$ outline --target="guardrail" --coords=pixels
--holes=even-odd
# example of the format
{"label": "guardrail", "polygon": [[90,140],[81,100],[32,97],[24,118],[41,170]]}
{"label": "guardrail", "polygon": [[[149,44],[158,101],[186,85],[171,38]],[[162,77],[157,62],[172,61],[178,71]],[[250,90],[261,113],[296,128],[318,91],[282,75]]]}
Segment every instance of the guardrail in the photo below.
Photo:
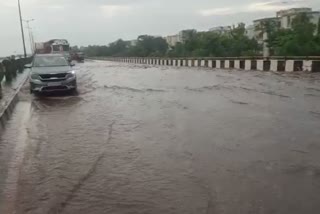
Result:
{"label": "guardrail", "polygon": [[131,63],[141,64],[158,65],[170,66],[183,67],[204,67],[222,69],[231,69],[254,70],[264,71],[285,72],[303,71],[308,72],[320,72],[320,57],[272,57],[265,59],[261,57],[238,57],[216,58],[205,57],[199,58],[162,58],[150,57],[146,58],[136,57],[110,57],[106,58],[102,57],[95,58],[100,59],[112,61]]}
{"label": "guardrail", "polygon": [[15,79],[18,74],[18,73],[22,73],[24,69],[24,65],[32,62],[32,57],[27,57],[29,58],[23,58],[15,59],[5,58],[1,60],[0,61],[0,98],[2,98],[2,95],[1,84],[3,80],[4,78],[6,82],[10,82]]}

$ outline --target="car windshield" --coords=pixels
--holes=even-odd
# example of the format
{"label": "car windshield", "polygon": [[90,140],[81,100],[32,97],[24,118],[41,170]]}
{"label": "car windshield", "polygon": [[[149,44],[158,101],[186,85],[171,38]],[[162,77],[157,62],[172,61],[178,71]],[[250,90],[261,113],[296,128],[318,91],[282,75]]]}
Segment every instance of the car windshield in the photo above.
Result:
{"label": "car windshield", "polygon": [[35,57],[35,59],[33,65],[35,67],[48,67],[63,66],[67,66],[69,65],[67,61],[64,56],[42,56],[40,57]]}

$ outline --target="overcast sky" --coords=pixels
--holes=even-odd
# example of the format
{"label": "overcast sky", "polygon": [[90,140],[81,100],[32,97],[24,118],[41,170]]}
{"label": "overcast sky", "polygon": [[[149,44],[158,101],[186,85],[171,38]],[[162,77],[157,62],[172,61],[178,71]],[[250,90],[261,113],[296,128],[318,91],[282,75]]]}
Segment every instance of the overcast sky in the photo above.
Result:
{"label": "overcast sky", "polygon": [[[235,24],[239,22],[251,23],[253,19],[274,16],[277,10],[294,7],[311,7],[315,10],[320,10],[320,0],[21,0],[22,11],[24,19],[36,19],[30,24],[33,29],[36,41],[45,41],[54,38],[63,38],[68,39],[71,45],[97,45],[107,44],[119,38],[127,40],[134,39],[139,35],[146,34],[166,36],[167,35],[175,34],[180,30],[193,28],[199,30],[206,30],[215,26]],[[0,0],[0,56],[4,56],[16,53],[22,53],[22,45],[17,6],[17,0]],[[25,31],[29,51],[29,44],[28,31]]]}

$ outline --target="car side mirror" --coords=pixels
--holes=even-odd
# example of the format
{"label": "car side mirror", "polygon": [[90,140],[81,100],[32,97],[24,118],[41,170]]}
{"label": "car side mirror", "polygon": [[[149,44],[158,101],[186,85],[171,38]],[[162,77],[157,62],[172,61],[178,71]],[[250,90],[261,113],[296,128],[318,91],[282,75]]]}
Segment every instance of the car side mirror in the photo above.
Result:
{"label": "car side mirror", "polygon": [[74,63],[70,63],[71,68],[72,67],[76,65]]}
{"label": "car side mirror", "polygon": [[30,69],[31,67],[32,69],[32,64],[27,64],[23,66],[25,67],[24,68]]}

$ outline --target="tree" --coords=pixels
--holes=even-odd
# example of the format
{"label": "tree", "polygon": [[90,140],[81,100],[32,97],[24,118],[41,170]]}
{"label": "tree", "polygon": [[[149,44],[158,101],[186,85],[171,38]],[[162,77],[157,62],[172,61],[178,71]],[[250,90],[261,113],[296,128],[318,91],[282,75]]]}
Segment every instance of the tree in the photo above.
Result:
{"label": "tree", "polygon": [[121,39],[118,40],[110,44],[109,45],[108,49],[109,55],[114,56],[122,56],[126,55],[127,51],[127,47],[129,46],[129,43],[124,41]]}
{"label": "tree", "polygon": [[187,29],[189,30],[184,30],[180,32],[182,38],[182,42],[185,42],[189,40],[190,42],[190,40],[194,40],[195,39],[197,35],[197,31],[194,29]]}
{"label": "tree", "polygon": [[245,24],[241,23],[232,28],[231,32],[224,34],[220,34],[213,32],[198,32],[195,30],[185,30],[181,32],[181,35],[183,42],[177,44],[170,50],[168,49],[168,45],[165,39],[148,35],[142,35],[138,37],[136,46],[130,46],[130,43],[120,39],[106,46],[90,46],[84,49],[88,56],[124,56],[151,57],[149,56],[160,57],[166,56],[175,57],[205,57],[209,56],[224,57],[230,56],[253,55],[259,54],[260,48],[256,40],[247,38],[245,34]]}
{"label": "tree", "polygon": [[305,13],[301,13],[295,17],[292,21],[292,29],[282,29],[271,33],[268,42],[270,46],[274,51],[276,55],[289,56],[312,56],[320,54],[320,48],[319,37],[315,35],[316,29],[316,25],[310,22],[310,17]]}
{"label": "tree", "polygon": [[146,35],[142,35],[138,37],[138,41],[136,46],[135,48],[137,51],[137,56],[143,56],[141,57],[152,56],[162,56],[166,53],[168,49],[168,45],[165,39],[161,38],[162,37],[157,37]]}
{"label": "tree", "polygon": [[318,26],[317,30],[317,34],[319,37],[320,33],[320,16],[318,21],[317,28]]}

